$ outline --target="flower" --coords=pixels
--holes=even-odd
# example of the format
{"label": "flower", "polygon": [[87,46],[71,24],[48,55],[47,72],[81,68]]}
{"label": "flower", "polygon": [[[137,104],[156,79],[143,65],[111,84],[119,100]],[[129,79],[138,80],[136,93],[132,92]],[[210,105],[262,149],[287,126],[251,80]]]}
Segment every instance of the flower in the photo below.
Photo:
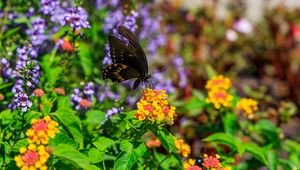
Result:
{"label": "flower", "polygon": [[16,107],[21,108],[22,112],[27,112],[30,107],[31,109],[32,103],[28,98],[27,94],[26,94],[22,92],[17,92],[19,93],[16,93],[14,97],[13,102]]}
{"label": "flower", "polygon": [[43,15],[53,14],[53,13],[55,10],[59,5],[59,1],[57,0],[41,0],[40,3],[40,9],[41,13],[45,14]]}
{"label": "flower", "polygon": [[64,15],[64,19],[60,22],[63,26],[68,24],[73,28],[76,30],[80,30],[82,28],[90,28],[90,27],[89,23],[87,19],[88,17],[85,11],[82,7],[72,7],[68,9],[68,10]]}
{"label": "flower", "polygon": [[196,165],[195,164],[195,159],[188,159],[188,160],[183,162],[183,166],[185,170],[202,170],[202,168]]}
{"label": "flower", "polygon": [[72,52],[74,49],[71,43],[70,43],[68,38],[64,38],[60,44],[62,49],[65,51],[70,52]]}
{"label": "flower", "polygon": [[95,91],[94,84],[91,82],[90,82],[86,84],[83,89],[83,92],[78,89],[79,88],[74,88],[73,93],[71,96],[71,104],[73,107],[74,105],[76,110],[79,110],[83,108],[83,109],[87,109],[93,102],[93,96],[95,96]]}
{"label": "flower", "polygon": [[0,101],[4,100],[5,97],[4,96],[1,92],[0,94]]}
{"label": "flower", "polygon": [[236,31],[241,32],[239,33],[250,34],[252,32],[253,28],[252,24],[247,20],[249,19],[243,18],[240,19],[234,22],[233,27]]}
{"label": "flower", "polygon": [[1,77],[3,77],[5,81],[6,81],[11,78],[12,78],[12,70],[10,66],[10,62],[5,58],[3,57],[0,61],[0,73]]}
{"label": "flower", "polygon": [[54,88],[54,92],[59,93],[57,94],[65,95],[65,90],[61,88]]}
{"label": "flower", "polygon": [[215,156],[209,156],[206,154],[204,154],[204,157],[202,165],[206,168],[221,168],[222,165],[221,164],[219,160],[220,156],[216,154]]}
{"label": "flower", "polygon": [[230,88],[231,86],[231,82],[229,78],[225,77],[222,75],[217,75],[219,76],[215,76],[209,80],[206,84],[205,88],[208,90],[218,89],[222,89],[226,90]]}
{"label": "flower", "polygon": [[42,119],[33,119],[31,122],[32,126],[31,128],[27,130],[26,135],[28,136],[29,140],[30,143],[43,144],[48,144],[49,138],[54,138],[55,136],[59,131],[57,128],[58,124],[57,122],[52,120],[50,116],[47,116]]}
{"label": "flower", "polygon": [[183,58],[180,56],[176,56],[173,60],[174,67],[178,74],[179,82],[178,84],[180,88],[182,88],[186,87],[186,86],[188,82],[188,78],[187,71],[184,67],[183,65],[184,63]]}
{"label": "flower", "polygon": [[122,112],[123,109],[121,108],[115,108],[115,107],[107,111],[106,115],[105,116],[107,121],[111,116],[112,116],[118,113]]}
{"label": "flower", "polygon": [[238,35],[234,30],[230,29],[228,29],[225,34],[227,40],[231,42],[235,41],[236,39],[237,41]]}
{"label": "flower", "polygon": [[245,112],[245,113],[249,119],[253,119],[254,117],[254,111],[258,110],[257,101],[249,98],[242,98],[237,104],[237,108],[242,111]]}
{"label": "flower", "polygon": [[46,170],[47,168],[46,162],[50,156],[48,152],[44,149],[47,148],[43,145],[36,146],[35,144],[29,144],[28,148],[22,147],[19,149],[20,155],[17,155],[14,159],[16,162],[16,164],[20,169],[25,170],[35,170],[39,168],[41,170]]}
{"label": "flower", "polygon": [[206,102],[208,103],[212,103],[216,109],[220,109],[222,107],[220,106],[228,107],[226,108],[231,107],[231,101],[233,100],[233,96],[228,93],[227,91],[220,89],[213,89],[208,92],[208,98],[206,98]]}
{"label": "flower", "polygon": [[149,148],[153,148],[160,147],[161,146],[161,142],[157,139],[153,140],[151,140],[146,143],[146,146]]}
{"label": "flower", "polygon": [[175,146],[176,148],[178,153],[183,156],[186,157],[191,153],[191,149],[189,145],[185,143],[183,139],[178,139],[175,137],[174,136]]}
{"label": "flower", "polygon": [[43,19],[39,17],[32,19],[31,24],[32,28],[27,30],[26,33],[30,36],[31,40],[31,43],[34,45],[39,45],[43,44],[44,41],[47,40],[47,36],[45,35],[44,34],[47,28],[46,25],[46,21]]}
{"label": "flower", "polygon": [[175,109],[177,109],[173,106],[170,106],[167,100],[167,96],[166,91],[162,90],[155,90],[147,88],[143,93],[143,96],[137,104],[138,111],[135,113],[135,117],[140,120],[144,120],[146,119],[151,121],[152,122],[158,121],[158,123],[162,122],[166,122],[169,124],[173,124],[174,120],[175,115],[176,117]]}
{"label": "flower", "polygon": [[41,89],[35,89],[34,91],[34,95],[37,97],[42,97],[44,95],[44,91]]}

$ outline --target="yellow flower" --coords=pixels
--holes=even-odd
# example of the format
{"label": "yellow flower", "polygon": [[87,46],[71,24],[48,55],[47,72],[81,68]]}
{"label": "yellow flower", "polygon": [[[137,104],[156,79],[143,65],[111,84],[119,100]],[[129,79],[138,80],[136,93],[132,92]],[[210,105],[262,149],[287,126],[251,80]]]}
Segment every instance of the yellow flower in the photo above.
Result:
{"label": "yellow flower", "polygon": [[191,153],[191,149],[189,145],[185,143],[183,139],[178,139],[175,137],[174,136],[175,146],[176,148],[178,153],[183,156],[185,157],[189,157],[187,156]]}
{"label": "yellow flower", "polygon": [[220,76],[215,76],[207,82],[206,86],[204,87],[208,90],[218,89],[222,89],[226,90],[230,88],[231,86],[231,82],[229,78],[222,76],[224,75],[218,75]]}
{"label": "yellow flower", "polygon": [[206,98],[206,102],[208,103],[212,103],[216,109],[220,109],[222,105],[223,106],[227,108],[231,107],[231,101],[233,100],[233,96],[228,93],[227,91],[220,89],[213,89],[208,92],[208,98]]}
{"label": "yellow flower", "polygon": [[52,120],[50,116],[47,116],[42,119],[33,119],[31,122],[32,126],[31,128],[27,130],[26,135],[28,136],[29,140],[30,143],[43,144],[48,144],[49,138],[54,138],[56,133],[57,133],[60,131],[57,129],[58,123]]}
{"label": "yellow flower", "polygon": [[38,146],[34,145],[36,144],[28,144],[30,145],[26,148],[22,147],[18,150],[20,150],[20,155],[18,155],[13,159],[16,161],[16,165],[22,170],[35,170],[39,168],[42,169],[47,169],[46,163],[49,157],[50,157],[49,153],[45,150],[45,146],[42,145]]}
{"label": "yellow flower", "polygon": [[151,89],[147,88],[149,89],[144,90],[142,99],[137,103],[137,107],[138,109],[136,113],[135,112],[135,117],[140,120],[144,120],[147,119],[151,121],[152,122],[158,121],[158,123],[165,122],[169,124],[173,124],[174,120],[174,118],[176,115],[175,110],[177,109],[173,106],[170,106],[167,100],[167,96],[166,91],[162,90],[155,90]]}
{"label": "yellow flower", "polygon": [[183,161],[183,165],[184,169],[186,169],[191,166],[194,166],[195,164],[195,159],[188,159],[188,161]]}
{"label": "yellow flower", "polygon": [[242,98],[237,104],[237,108],[245,113],[246,115],[249,119],[253,119],[254,117],[254,113],[257,109],[258,111],[258,106],[256,105],[258,105],[257,101],[252,99],[246,98]]}

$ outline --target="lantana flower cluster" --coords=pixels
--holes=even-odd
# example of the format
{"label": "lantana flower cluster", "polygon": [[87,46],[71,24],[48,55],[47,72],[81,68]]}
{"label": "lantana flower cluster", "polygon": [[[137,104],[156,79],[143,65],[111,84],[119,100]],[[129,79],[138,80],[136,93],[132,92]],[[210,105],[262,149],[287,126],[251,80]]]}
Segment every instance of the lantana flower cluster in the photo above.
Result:
{"label": "lantana flower cluster", "polygon": [[258,111],[258,104],[256,100],[248,98],[242,98],[237,104],[237,109],[243,111],[249,119],[253,119],[254,117],[254,113],[257,109]]}
{"label": "lantana flower cluster", "polygon": [[200,170],[204,169],[211,170],[229,170],[233,169],[229,166],[225,166],[223,167],[219,159],[220,159],[220,156],[217,154],[213,156],[212,155],[208,156],[207,154],[204,154],[204,158],[200,158],[203,160],[200,162],[198,162],[194,159],[189,159],[183,162],[184,169],[187,170]]}
{"label": "lantana flower cluster", "polygon": [[176,148],[178,153],[184,157],[189,157],[187,156],[191,153],[191,149],[189,145],[185,143],[183,139],[179,139],[175,137],[174,136],[175,146]]}
{"label": "lantana flower cluster", "polygon": [[177,109],[173,106],[169,105],[168,101],[167,100],[167,96],[166,91],[162,90],[157,90],[149,89],[149,88],[145,90],[144,89],[143,96],[141,99],[137,104],[138,111],[135,113],[135,117],[140,120],[149,120],[154,123],[157,119],[157,123],[166,122],[169,124],[173,124],[174,122],[174,118],[176,115],[175,110]]}
{"label": "lantana flower cluster", "polygon": [[38,146],[34,144],[30,144],[26,149],[26,147],[22,147],[19,149],[20,155],[18,155],[13,159],[16,161],[16,165],[22,169],[20,170],[37,170],[35,169],[46,170],[47,168],[46,163],[50,155],[46,149],[47,148],[43,145],[40,145]]}
{"label": "lantana flower cluster", "polygon": [[58,124],[57,122],[52,120],[50,116],[47,116],[42,119],[33,119],[31,122],[32,126],[28,131],[27,129],[26,135],[30,144],[26,147],[20,147],[19,150],[19,155],[15,156],[14,160],[16,161],[16,165],[22,170],[35,170],[37,169],[44,170],[48,169],[46,163],[52,151],[49,146],[47,146],[49,139],[50,138],[54,138],[55,136],[59,131],[57,128]]}
{"label": "lantana flower cluster", "polygon": [[26,134],[29,139],[29,142],[32,143],[36,143],[37,145],[44,144],[48,144],[49,138],[54,138],[55,136],[59,131],[57,128],[58,124],[57,122],[52,120],[50,116],[47,116],[42,119],[33,119],[31,122],[32,126],[31,128],[27,130]]}
{"label": "lantana flower cluster", "polygon": [[206,98],[206,102],[209,103],[213,104],[213,105],[216,109],[220,109],[222,106],[227,108],[231,107],[231,101],[233,100],[233,96],[228,93],[228,89],[231,87],[231,83],[230,79],[221,75],[214,77],[207,82],[206,86],[205,86],[208,91],[208,97]]}

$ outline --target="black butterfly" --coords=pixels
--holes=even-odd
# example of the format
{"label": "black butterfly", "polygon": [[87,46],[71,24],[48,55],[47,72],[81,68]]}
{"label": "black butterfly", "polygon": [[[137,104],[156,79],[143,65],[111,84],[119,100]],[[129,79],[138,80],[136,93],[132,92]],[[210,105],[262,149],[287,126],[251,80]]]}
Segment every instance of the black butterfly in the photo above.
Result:
{"label": "black butterfly", "polygon": [[110,47],[110,53],[112,60],[113,64],[109,65],[103,70],[102,74],[103,80],[108,78],[115,82],[121,82],[127,80],[136,78],[136,79],[133,85],[133,89],[136,89],[141,83],[146,82],[152,77],[148,73],[148,65],[145,53],[136,36],[127,28],[123,26],[118,26],[118,32],[122,37],[127,38],[128,44],[114,35],[110,35],[108,39]]}

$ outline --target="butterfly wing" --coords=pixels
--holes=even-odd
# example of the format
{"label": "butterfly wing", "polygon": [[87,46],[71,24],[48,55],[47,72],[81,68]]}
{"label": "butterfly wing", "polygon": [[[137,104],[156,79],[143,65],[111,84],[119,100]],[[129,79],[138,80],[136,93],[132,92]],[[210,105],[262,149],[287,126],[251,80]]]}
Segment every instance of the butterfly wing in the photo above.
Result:
{"label": "butterfly wing", "polygon": [[106,67],[103,71],[102,74],[102,78],[105,79],[109,78],[110,79],[114,82],[120,82],[131,79],[140,77],[141,75],[141,73],[132,67],[124,64],[123,64],[118,63],[114,64],[107,66]]}
{"label": "butterfly wing", "polygon": [[138,40],[138,39],[134,33],[133,33],[127,28],[123,26],[119,26],[118,29],[118,33],[127,39],[128,39],[129,43],[128,46],[131,50],[135,52],[138,58],[143,65],[142,65],[144,69],[143,72],[143,73],[145,76],[148,72],[148,65],[146,55],[141,45]]}
{"label": "butterfly wing", "polygon": [[113,63],[118,63],[126,65],[131,67],[141,73],[141,75],[144,75],[144,73],[145,67],[144,69],[141,59],[140,61],[137,55],[136,55],[135,51],[130,48],[121,40],[115,36],[114,35],[110,35],[108,39],[109,41],[110,49],[110,53]]}

